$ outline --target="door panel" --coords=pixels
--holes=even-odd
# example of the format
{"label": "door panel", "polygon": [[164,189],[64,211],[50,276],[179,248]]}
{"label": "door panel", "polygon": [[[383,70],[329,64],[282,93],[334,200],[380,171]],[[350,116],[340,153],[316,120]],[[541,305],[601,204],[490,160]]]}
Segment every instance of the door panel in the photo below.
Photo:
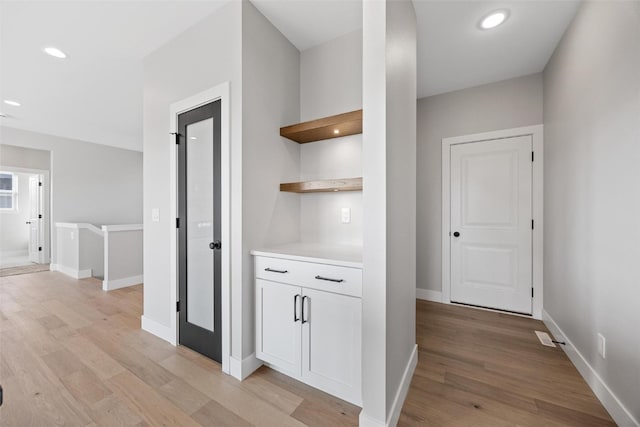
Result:
{"label": "door panel", "polygon": [[307,383],[357,405],[361,405],[361,299],[357,298],[304,288],[303,292],[304,298],[304,313],[302,329],[302,347],[303,351],[302,376]]}
{"label": "door panel", "polygon": [[212,359],[221,362],[222,337],[221,332],[221,252],[220,191],[221,179],[220,172],[221,116],[220,101],[216,101],[178,115],[178,214],[180,223],[178,228],[179,286],[180,311],[179,316],[179,343],[199,352]]}
{"label": "door panel", "polygon": [[213,285],[215,273],[215,252],[209,248],[209,244],[214,241],[214,233],[213,224],[215,220],[214,215],[213,189],[214,185],[213,161],[213,119],[209,118],[198,122],[187,125],[187,136],[186,153],[188,161],[187,176],[187,219],[186,223],[187,245],[187,322],[214,332],[214,310],[215,304],[211,304],[214,299]]}
{"label": "door panel", "polygon": [[531,229],[532,207],[532,187],[531,136],[524,136],[456,145],[451,147],[451,301],[456,302],[529,314],[532,309],[532,233]]}
{"label": "door panel", "polygon": [[301,323],[300,318],[301,288],[294,286],[257,279],[256,286],[257,329],[256,334],[256,356],[278,368],[295,376],[299,377],[301,373]]}
{"label": "door panel", "polygon": [[28,223],[29,231],[29,262],[39,263],[43,261],[40,260],[40,252],[39,248],[41,247],[40,236],[41,219],[39,217],[40,213],[41,189],[39,184],[40,180],[39,176],[29,176],[29,219]]}

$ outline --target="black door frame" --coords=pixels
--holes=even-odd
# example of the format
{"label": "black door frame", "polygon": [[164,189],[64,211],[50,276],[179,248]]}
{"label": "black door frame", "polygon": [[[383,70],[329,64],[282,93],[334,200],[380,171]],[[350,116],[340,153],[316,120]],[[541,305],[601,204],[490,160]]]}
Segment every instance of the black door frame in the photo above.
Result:
{"label": "black door frame", "polygon": [[214,242],[221,242],[221,100],[216,100],[178,115],[178,122],[176,139],[177,145],[177,185],[178,217],[177,256],[179,298],[178,311],[179,344],[184,345],[222,364],[222,360],[221,269],[221,248],[213,249],[214,255],[214,333],[201,327],[187,322],[187,221],[188,216],[187,207],[187,183],[186,174],[188,165],[187,152],[187,146],[189,139],[187,133],[187,125],[213,117],[213,132],[214,156],[213,160],[214,190],[213,198],[214,210]]}

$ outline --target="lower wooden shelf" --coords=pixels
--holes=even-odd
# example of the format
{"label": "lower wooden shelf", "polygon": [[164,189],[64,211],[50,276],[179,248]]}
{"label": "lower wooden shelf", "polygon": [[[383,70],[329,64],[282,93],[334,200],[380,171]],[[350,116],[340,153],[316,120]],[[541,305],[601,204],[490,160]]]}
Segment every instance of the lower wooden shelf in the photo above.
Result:
{"label": "lower wooden shelf", "polygon": [[362,191],[362,177],[355,178],[337,179],[307,181],[288,183],[284,183],[280,184],[280,191],[299,193],[329,192],[350,191]]}

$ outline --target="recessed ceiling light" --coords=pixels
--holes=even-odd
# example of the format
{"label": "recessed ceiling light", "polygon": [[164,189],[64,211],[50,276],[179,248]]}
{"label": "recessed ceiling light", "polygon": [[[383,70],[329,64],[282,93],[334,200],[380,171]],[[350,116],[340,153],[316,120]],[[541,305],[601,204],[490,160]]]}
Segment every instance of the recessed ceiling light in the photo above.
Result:
{"label": "recessed ceiling light", "polygon": [[491,29],[497,27],[505,22],[509,15],[507,10],[502,10],[498,11],[494,11],[482,19],[480,23],[480,29]]}
{"label": "recessed ceiling light", "polygon": [[18,107],[22,105],[18,102],[11,100],[4,100],[4,103],[8,105]]}
{"label": "recessed ceiling light", "polygon": [[339,134],[340,133],[339,129],[334,129],[333,132],[335,134]]}
{"label": "recessed ceiling light", "polygon": [[51,56],[61,59],[63,59],[67,57],[67,55],[59,49],[54,47],[46,47],[43,51]]}

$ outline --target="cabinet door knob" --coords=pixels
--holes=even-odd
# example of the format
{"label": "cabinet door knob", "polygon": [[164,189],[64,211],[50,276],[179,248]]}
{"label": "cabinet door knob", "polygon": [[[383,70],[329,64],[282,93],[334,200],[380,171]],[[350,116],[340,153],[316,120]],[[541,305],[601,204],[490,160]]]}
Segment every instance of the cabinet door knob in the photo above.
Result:
{"label": "cabinet door knob", "polygon": [[453,233],[453,236],[457,238],[458,237],[460,236],[460,233],[457,231]]}

